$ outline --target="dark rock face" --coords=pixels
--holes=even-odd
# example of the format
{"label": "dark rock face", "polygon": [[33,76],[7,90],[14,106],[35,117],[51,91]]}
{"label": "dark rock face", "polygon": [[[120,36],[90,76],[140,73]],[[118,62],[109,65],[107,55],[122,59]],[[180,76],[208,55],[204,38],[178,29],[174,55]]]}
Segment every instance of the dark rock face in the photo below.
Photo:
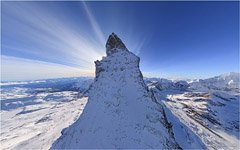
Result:
{"label": "dark rock face", "polygon": [[101,62],[98,60],[94,62],[95,64],[95,68],[96,68],[95,73],[96,79],[98,77],[100,72],[104,70],[101,66]]}
{"label": "dark rock face", "polygon": [[108,56],[113,53],[117,52],[119,49],[123,50],[127,50],[126,46],[124,44],[121,40],[116,34],[112,33],[109,37],[106,44],[106,50],[107,56]]}

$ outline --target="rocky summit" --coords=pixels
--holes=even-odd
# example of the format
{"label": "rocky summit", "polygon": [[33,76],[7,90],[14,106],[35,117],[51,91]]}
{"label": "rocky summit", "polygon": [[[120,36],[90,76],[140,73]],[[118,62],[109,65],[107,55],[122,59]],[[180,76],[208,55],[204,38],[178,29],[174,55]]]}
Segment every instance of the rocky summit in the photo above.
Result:
{"label": "rocky summit", "polygon": [[111,34],[111,36],[110,34],[106,44],[106,50],[107,56],[111,55],[113,53],[117,52],[119,50],[123,50],[121,51],[126,50],[128,51],[126,47],[119,37],[114,33]]}
{"label": "rocky summit", "polygon": [[86,148],[157,148],[164,149],[168,148],[173,149],[179,149],[180,147],[175,140],[171,125],[168,121],[162,105],[156,101],[151,91],[149,91],[143,80],[142,74],[139,68],[139,57],[129,51],[118,36],[112,32],[107,41],[106,48],[107,57],[103,57],[102,61],[96,61],[96,76],[94,81],[89,90],[89,95],[88,102],[83,112],[77,121],[67,128],[63,130],[60,138],[54,142],[51,149],[63,149]]}

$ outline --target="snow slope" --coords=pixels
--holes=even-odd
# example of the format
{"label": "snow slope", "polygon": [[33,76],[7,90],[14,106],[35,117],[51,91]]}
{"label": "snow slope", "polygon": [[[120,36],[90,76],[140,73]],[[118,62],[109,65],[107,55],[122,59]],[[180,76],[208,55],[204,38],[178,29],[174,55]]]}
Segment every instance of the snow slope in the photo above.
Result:
{"label": "snow slope", "polygon": [[[202,80],[194,83],[194,88],[191,84],[190,87],[186,89],[176,89],[168,88],[162,89],[158,87],[162,82],[156,83],[156,79],[151,82],[149,80],[149,88],[154,94],[156,98],[159,102],[163,104],[168,120],[172,123],[173,127],[173,131],[176,139],[180,146],[185,149],[192,148],[188,146],[192,146],[194,148],[200,148],[201,143],[199,143],[200,141],[209,149],[239,149],[239,113],[239,101],[240,95],[238,87],[234,87],[229,88],[228,81],[226,80],[233,80],[236,84],[238,82],[231,72],[230,76],[220,76],[208,79]],[[187,145],[180,139],[184,137],[184,133],[178,138],[179,134],[179,130],[181,128],[188,132],[189,132],[185,138],[188,142],[193,144]]]}
{"label": "snow slope", "polygon": [[162,105],[156,102],[151,92],[149,92],[145,84],[140,70],[139,69],[139,58],[127,50],[125,46],[115,34],[110,35],[106,45],[107,49],[107,57],[105,57],[100,61],[96,61],[96,78],[89,91],[89,101],[84,110],[80,118],[72,125],[68,128],[64,129],[60,138],[52,145],[52,149],[99,148],[158,148],[162,149],[166,148],[175,149],[180,147],[175,141],[171,126],[167,120]]}

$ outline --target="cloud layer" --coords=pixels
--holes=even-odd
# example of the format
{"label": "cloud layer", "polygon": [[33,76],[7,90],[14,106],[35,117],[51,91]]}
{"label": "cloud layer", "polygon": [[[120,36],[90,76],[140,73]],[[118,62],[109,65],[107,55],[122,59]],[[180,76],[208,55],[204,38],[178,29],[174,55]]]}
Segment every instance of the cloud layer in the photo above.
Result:
{"label": "cloud layer", "polygon": [[2,81],[8,81],[25,80],[46,79],[50,78],[69,77],[90,76],[91,76],[95,75],[93,70],[86,70],[78,68],[52,63],[27,59],[12,57],[2,55],[1,58],[1,67],[2,65],[1,71],[1,75]]}

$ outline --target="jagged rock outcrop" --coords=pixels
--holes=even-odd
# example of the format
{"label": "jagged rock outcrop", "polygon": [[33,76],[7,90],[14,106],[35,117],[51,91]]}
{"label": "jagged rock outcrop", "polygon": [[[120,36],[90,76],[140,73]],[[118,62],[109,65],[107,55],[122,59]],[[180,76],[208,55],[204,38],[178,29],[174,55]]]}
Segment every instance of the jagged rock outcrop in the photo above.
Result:
{"label": "jagged rock outcrop", "polygon": [[141,148],[180,149],[174,138],[171,125],[167,120],[163,107],[155,100],[153,95],[146,86],[143,80],[142,74],[139,68],[139,58],[128,50],[120,39],[114,34],[114,33],[110,35],[106,45],[107,57],[105,57],[100,61],[96,61],[96,78],[89,90],[89,100],[82,114],[78,120],[68,128],[62,131],[62,136],[52,145],[52,149],[63,149],[86,148]]}
{"label": "jagged rock outcrop", "polygon": [[126,47],[119,37],[114,33],[111,34],[111,36],[110,34],[106,44],[106,50],[107,56],[111,55],[113,53],[117,52],[119,50],[123,51],[124,50],[128,51]]}

